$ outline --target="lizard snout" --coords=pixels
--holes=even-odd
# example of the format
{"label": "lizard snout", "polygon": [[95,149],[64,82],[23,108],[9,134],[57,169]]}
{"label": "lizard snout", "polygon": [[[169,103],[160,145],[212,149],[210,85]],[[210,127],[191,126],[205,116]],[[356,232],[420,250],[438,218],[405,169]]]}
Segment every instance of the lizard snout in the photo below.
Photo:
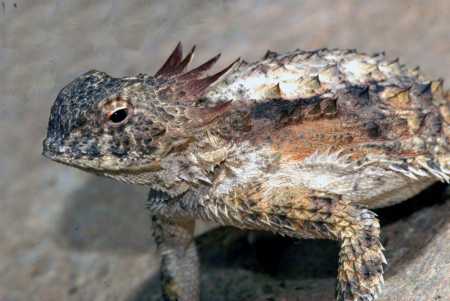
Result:
{"label": "lizard snout", "polygon": [[50,139],[49,138],[45,138],[42,143],[42,155],[47,158],[50,159],[55,160],[55,158],[58,154],[62,154],[63,152],[63,147],[59,145]]}

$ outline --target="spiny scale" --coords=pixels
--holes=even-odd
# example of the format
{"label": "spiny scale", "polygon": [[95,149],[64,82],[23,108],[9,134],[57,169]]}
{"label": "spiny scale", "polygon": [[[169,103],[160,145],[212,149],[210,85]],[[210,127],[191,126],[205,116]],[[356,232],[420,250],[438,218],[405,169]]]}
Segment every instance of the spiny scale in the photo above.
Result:
{"label": "spiny scale", "polygon": [[169,57],[160,69],[155,73],[155,77],[164,79],[165,78],[170,79],[173,83],[171,89],[177,91],[173,93],[180,95],[185,100],[194,101],[203,95],[206,89],[214,83],[231,69],[239,60],[238,58],[228,66],[215,74],[203,78],[199,78],[214,65],[220,57],[220,53],[209,60],[197,67],[185,73],[182,73],[191,61],[196,47],[194,46],[185,58],[183,59],[182,43],[179,42]]}

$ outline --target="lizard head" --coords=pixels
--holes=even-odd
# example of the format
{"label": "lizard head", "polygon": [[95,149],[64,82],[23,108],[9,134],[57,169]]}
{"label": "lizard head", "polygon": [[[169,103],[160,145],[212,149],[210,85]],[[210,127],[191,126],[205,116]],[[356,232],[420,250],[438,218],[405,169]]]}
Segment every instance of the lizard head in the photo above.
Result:
{"label": "lizard head", "polygon": [[170,154],[184,150],[194,139],[193,130],[210,121],[221,112],[226,105],[221,105],[211,108],[199,108],[194,104],[204,93],[206,89],[230,68],[233,64],[216,74],[206,77],[201,77],[217,60],[219,55],[189,72],[183,72],[192,57],[195,46],[183,60],[180,42],[166,62],[154,76],[140,74],[130,77],[114,78],[103,72],[92,70],[80,76],[65,86],[59,93],[52,106],[48,125],[47,136],[43,142],[43,155],[55,161],[93,172],[107,174],[147,173],[161,170],[161,161]]}

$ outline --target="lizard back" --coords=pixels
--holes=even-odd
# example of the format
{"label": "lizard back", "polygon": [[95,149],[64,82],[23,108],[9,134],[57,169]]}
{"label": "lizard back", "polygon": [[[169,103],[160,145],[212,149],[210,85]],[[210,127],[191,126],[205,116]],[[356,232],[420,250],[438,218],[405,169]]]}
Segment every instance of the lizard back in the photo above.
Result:
{"label": "lizard back", "polygon": [[[443,80],[430,81],[417,68],[409,69],[396,60],[388,61],[383,54],[367,55],[351,50],[332,50],[323,49],[315,51],[305,51],[297,50],[283,55],[268,51],[261,61],[250,64],[243,62],[206,94],[207,102],[215,103],[232,100],[228,115],[224,113],[222,132],[230,135],[241,141],[246,139],[253,144],[270,144],[274,150],[290,160],[302,160],[316,152],[323,152],[329,149],[346,150],[356,159],[377,155],[401,159],[413,159],[421,156],[437,161],[438,165],[449,166],[449,99],[443,89]],[[228,129],[230,122],[235,124],[234,129]]]}
{"label": "lizard back", "polygon": [[235,187],[244,187],[250,183],[264,182],[267,191],[291,181],[294,186],[339,194],[350,200],[372,207],[382,207],[399,202],[416,194],[436,181],[450,182],[450,152],[449,148],[450,132],[450,105],[448,93],[444,91],[442,80],[431,81],[417,69],[409,69],[396,60],[388,61],[383,54],[368,55],[351,50],[323,50],[305,51],[297,50],[283,55],[269,51],[262,60],[252,63],[241,62],[221,81],[211,88],[200,103],[206,106],[228,106],[211,125],[209,131],[224,139],[226,145],[236,145],[238,150],[228,154],[229,161],[238,161],[232,175],[215,178],[213,192],[220,196],[230,194]]}

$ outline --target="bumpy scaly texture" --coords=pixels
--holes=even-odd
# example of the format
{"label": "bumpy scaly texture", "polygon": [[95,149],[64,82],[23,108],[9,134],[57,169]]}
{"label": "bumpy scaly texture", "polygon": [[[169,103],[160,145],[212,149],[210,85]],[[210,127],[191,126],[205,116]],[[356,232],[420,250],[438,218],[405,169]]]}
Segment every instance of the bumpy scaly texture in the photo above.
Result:
{"label": "bumpy scaly texture", "polygon": [[262,229],[289,236],[338,240],[341,245],[337,294],[338,300],[375,300],[383,282],[383,266],[386,262],[379,239],[380,230],[377,218],[369,209],[393,204],[405,200],[437,181],[450,182],[450,94],[444,91],[442,80],[431,81],[416,68],[410,70],[396,60],[388,61],[383,54],[368,55],[351,50],[334,50],[296,51],[280,54],[270,51],[259,61],[252,63],[237,61],[214,75],[204,76],[219,56],[189,71],[184,71],[194,55],[194,47],[184,59],[179,43],[168,60],[154,76],[140,74],[133,77],[113,78],[103,72],[91,71],[70,82],[59,94],[51,110],[47,137],[44,143],[44,155],[56,161],[127,182],[151,186],[147,207],[154,215],[154,235],[161,251],[163,296],[165,300],[198,300],[198,259],[192,239],[195,218],[250,229]]}

